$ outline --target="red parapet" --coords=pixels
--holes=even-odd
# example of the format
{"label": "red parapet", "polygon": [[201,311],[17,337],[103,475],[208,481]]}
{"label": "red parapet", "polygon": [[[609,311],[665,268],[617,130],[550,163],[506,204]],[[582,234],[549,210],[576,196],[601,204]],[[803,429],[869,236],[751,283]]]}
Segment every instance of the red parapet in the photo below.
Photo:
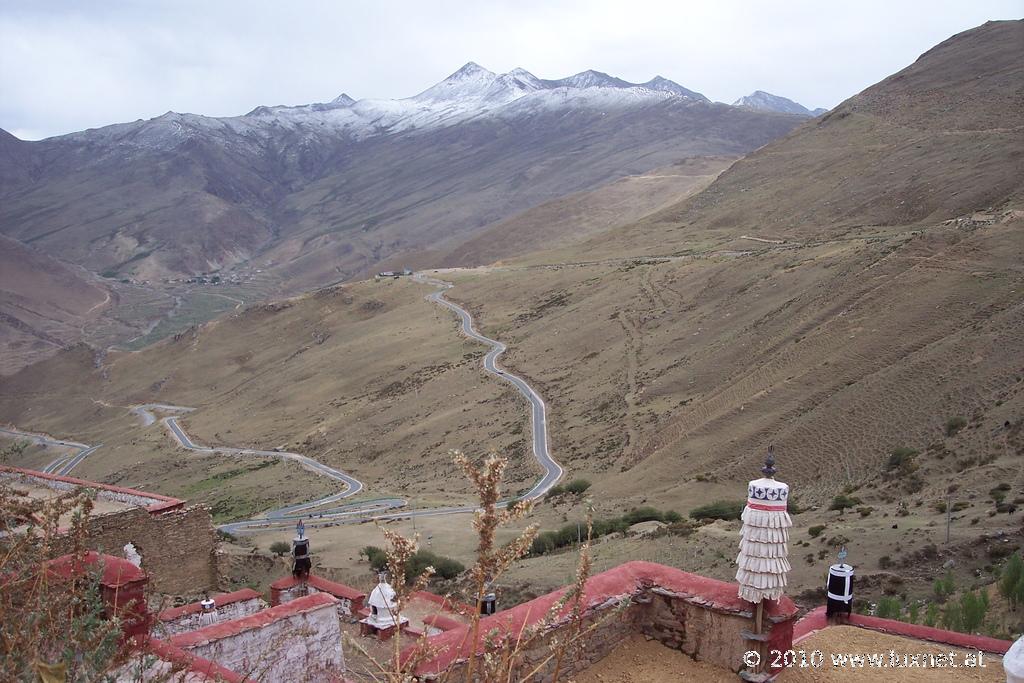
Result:
{"label": "red parapet", "polygon": [[797,644],[815,633],[834,625],[848,625],[912,639],[948,645],[969,650],[978,650],[1002,655],[1012,646],[1012,642],[979,635],[968,634],[894,620],[853,613],[846,619],[830,624],[825,616],[826,606],[821,606],[809,612],[795,624],[793,643]]}
{"label": "red parapet", "polygon": [[0,472],[6,471],[41,479],[69,484],[79,487],[89,488],[138,497],[155,501],[144,508],[152,514],[159,514],[183,507],[186,501],[180,499],[134,489],[116,486],[70,477],[10,466],[0,465]]}
{"label": "red parapet", "polygon": [[[211,596],[215,603],[216,607],[221,607],[238,602],[262,598],[261,594],[250,588],[247,588],[229,593],[224,593]],[[159,613],[158,618],[161,621],[172,621],[186,615],[198,613],[204,610],[200,602],[196,602],[173,608],[165,609]]]}
{"label": "red parapet", "polygon": [[465,603],[454,601],[450,597],[442,596],[423,590],[412,593],[410,597],[415,598],[419,598],[437,604],[444,610],[454,612],[465,615],[471,615],[476,611],[473,607]]}
{"label": "red parapet", "polygon": [[[660,564],[641,561],[632,561],[591,577],[585,585],[582,602],[587,610],[629,598],[648,589],[721,612],[752,618],[751,604],[738,596],[737,585],[686,572]],[[488,643],[516,636],[547,617],[552,607],[560,600],[566,589],[562,589],[481,619],[479,633],[497,634],[496,638],[487,638]],[[468,626],[463,625],[430,638],[427,645],[435,655],[428,658],[417,667],[416,673],[421,675],[436,674],[448,669],[455,662],[470,658],[474,648],[468,637]],[[780,646],[785,637],[792,634],[792,625],[781,623],[791,621],[797,613],[797,607],[789,597],[783,596],[779,601],[765,601],[764,617],[772,624],[780,624],[784,627],[774,639]],[[419,644],[414,644],[402,652],[402,662],[413,657]],[[556,620],[567,619],[572,605],[565,605]],[[474,654],[482,654],[485,645],[482,638]]]}

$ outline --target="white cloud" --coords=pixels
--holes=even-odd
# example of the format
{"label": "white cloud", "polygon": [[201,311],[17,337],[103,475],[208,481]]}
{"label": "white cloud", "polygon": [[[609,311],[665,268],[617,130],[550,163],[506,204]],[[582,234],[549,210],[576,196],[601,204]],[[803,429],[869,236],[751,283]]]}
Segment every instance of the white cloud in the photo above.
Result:
{"label": "white cloud", "polygon": [[636,82],[661,74],[716,100],[731,101],[758,88],[789,97],[810,107],[831,106],[906,65],[939,41],[990,19],[1011,18],[1020,13],[1020,1],[829,3],[805,0],[786,2],[654,2],[635,0],[484,2],[203,2],[191,0],[120,1],[103,3],[13,2],[0,8],[0,127],[35,137],[158,115],[171,109],[219,116],[241,114],[258,105],[326,101],[343,91],[355,97],[401,97],[416,94],[471,59],[497,72],[521,66],[543,77],[556,78],[593,67]]}

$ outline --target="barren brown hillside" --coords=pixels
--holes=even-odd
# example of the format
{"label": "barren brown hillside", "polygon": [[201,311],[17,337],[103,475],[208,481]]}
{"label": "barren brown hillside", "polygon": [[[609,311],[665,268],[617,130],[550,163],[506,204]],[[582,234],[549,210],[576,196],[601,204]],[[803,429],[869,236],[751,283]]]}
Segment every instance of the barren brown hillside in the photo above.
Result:
{"label": "barren brown hillside", "polygon": [[736,158],[730,157],[692,157],[642,175],[628,176],[594,190],[572,194],[543,204],[496,223],[480,234],[461,244],[443,256],[423,259],[423,266],[468,266],[481,265],[539,250],[548,250],[577,243],[615,228],[629,225],[644,217],[676,204],[706,187]]}
{"label": "barren brown hillside", "polygon": [[71,340],[77,341],[85,324],[98,317],[101,310],[110,299],[110,291],[85,270],[59,261],[0,235],[0,373],[9,372],[27,363],[55,352]]}
{"label": "barren brown hillside", "polygon": [[734,164],[704,193],[614,234],[604,235],[573,251],[577,255],[670,254],[710,240],[718,244],[746,233],[799,241],[869,235],[889,227],[935,222],[1023,199],[1024,191],[1024,21],[991,22],[948,39],[920,57],[914,64],[846,101],[822,117],[803,124],[787,136],[769,144]]}

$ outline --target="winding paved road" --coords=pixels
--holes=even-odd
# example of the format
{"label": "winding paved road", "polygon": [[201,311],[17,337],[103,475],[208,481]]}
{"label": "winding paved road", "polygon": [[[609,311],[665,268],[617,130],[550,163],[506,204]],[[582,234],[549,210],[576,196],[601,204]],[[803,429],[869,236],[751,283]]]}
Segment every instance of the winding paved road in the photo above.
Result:
{"label": "winding paved road", "polygon": [[[229,454],[275,458],[294,461],[313,473],[341,482],[345,486],[342,490],[319,499],[270,510],[259,517],[220,525],[220,530],[238,535],[273,529],[288,528],[301,518],[307,527],[392,519],[473,513],[477,506],[458,506],[416,509],[405,509],[409,502],[401,498],[386,498],[367,500],[338,505],[342,501],[363,491],[363,484],[352,476],[298,453],[226,447],[215,448],[196,444],[179,423],[181,413],[192,412],[193,408],[161,404],[146,404],[132,407],[130,411],[138,416],[145,427],[160,421],[179,445],[194,452],[210,454]],[[413,278],[418,282],[440,287],[425,298],[456,313],[460,320],[462,333],[468,337],[492,347],[482,362],[486,371],[511,384],[530,402],[534,455],[545,473],[532,488],[517,499],[532,500],[543,496],[564,474],[563,468],[550,456],[545,403],[538,393],[521,377],[500,369],[496,361],[506,350],[505,344],[480,334],[474,327],[472,317],[466,310],[444,298],[444,292],[454,285],[448,282],[418,275]],[[77,448],[78,453],[60,458],[49,464],[44,471],[66,475],[86,457],[100,447],[56,440],[46,436],[0,428],[1,432],[32,439],[41,444]],[[154,411],[180,413],[158,418]],[[505,507],[510,501],[498,504]]]}
{"label": "winding paved road", "polygon": [[99,444],[92,446],[76,442],[56,439],[48,435],[22,431],[14,429],[0,428],[0,433],[6,434],[44,446],[69,448],[77,452],[67,455],[62,455],[46,465],[41,471],[47,473],[65,476],[85,458],[104,444]]}
{"label": "winding paved road", "polygon": [[532,411],[531,420],[534,456],[545,471],[543,477],[520,499],[531,500],[543,496],[564,474],[563,468],[550,456],[548,444],[548,431],[546,415],[546,404],[540,395],[521,377],[500,369],[496,360],[508,349],[504,343],[482,335],[474,328],[471,314],[461,307],[445,298],[443,293],[452,287],[452,283],[418,275],[413,278],[419,282],[440,287],[438,291],[429,294],[426,298],[455,312],[460,319],[462,332],[468,337],[492,347],[483,360],[483,364],[486,371],[513,385],[531,403]]}

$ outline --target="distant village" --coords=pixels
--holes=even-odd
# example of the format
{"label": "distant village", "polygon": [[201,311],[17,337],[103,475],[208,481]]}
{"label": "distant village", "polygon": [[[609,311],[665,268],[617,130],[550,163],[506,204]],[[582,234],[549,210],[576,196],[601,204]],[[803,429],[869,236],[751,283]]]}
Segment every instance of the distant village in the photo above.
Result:
{"label": "distant village", "polygon": [[403,276],[412,276],[415,272],[407,268],[406,268],[400,271],[382,271],[377,274],[376,279],[391,278],[396,279]]}

